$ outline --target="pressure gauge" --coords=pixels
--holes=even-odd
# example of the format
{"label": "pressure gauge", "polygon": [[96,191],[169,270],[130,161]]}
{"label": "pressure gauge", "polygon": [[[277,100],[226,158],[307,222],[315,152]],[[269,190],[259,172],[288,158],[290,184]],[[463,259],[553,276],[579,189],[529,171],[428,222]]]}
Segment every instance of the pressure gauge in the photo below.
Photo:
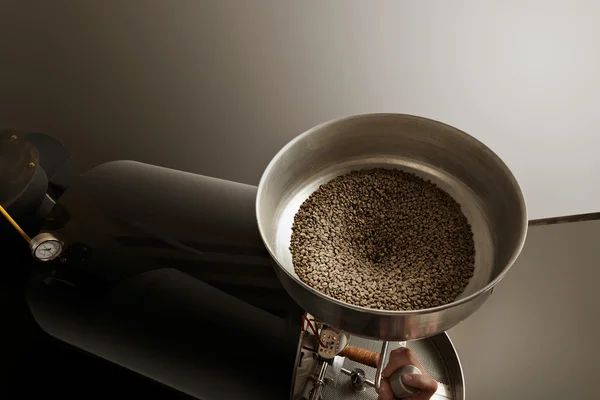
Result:
{"label": "pressure gauge", "polygon": [[40,233],[31,239],[30,246],[31,251],[34,258],[40,261],[51,261],[62,254],[64,245],[56,236],[51,233]]}

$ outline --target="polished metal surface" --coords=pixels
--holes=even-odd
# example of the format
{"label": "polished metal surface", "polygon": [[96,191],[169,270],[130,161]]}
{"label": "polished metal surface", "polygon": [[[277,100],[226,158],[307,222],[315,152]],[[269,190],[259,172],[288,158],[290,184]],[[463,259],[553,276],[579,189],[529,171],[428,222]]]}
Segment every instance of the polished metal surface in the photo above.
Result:
{"label": "polished metal surface", "polygon": [[[518,256],[525,240],[527,229],[526,205],[517,181],[505,164],[485,145],[458,129],[429,119],[399,114],[374,114],[349,117],[320,125],[302,134],[286,145],[273,159],[264,172],[258,188],[256,211],[259,226],[264,243],[275,262],[277,275],[290,295],[302,308],[331,325],[362,336],[399,341],[422,338],[442,332],[454,326],[477,310],[491,294],[493,288],[506,274]],[[322,294],[300,280],[294,270],[289,247],[293,217],[305,199],[322,184],[337,176],[353,170],[376,167],[399,168],[430,180],[453,196],[460,204],[474,231],[476,252],[475,273],[465,290],[453,303],[423,310],[403,311],[384,311],[351,305]]]}
{"label": "polished metal surface", "polygon": [[379,362],[377,366],[374,382],[376,391],[377,390],[378,392],[381,386],[382,372],[385,366],[385,360],[387,360],[389,356],[389,343],[383,340],[380,352]]}
{"label": "polished metal surface", "polygon": [[[42,230],[51,232],[67,244],[62,258],[44,263],[35,262],[25,248],[28,263],[8,263],[16,269],[31,271],[26,297],[30,312],[37,325],[50,336],[81,350],[149,378],[193,398],[204,399],[288,399],[293,380],[302,311],[282,287],[273,270],[270,258],[260,238],[254,212],[256,187],[130,161],[115,161],[97,167],[85,174],[58,198]],[[239,343],[248,344],[251,351],[240,350]],[[264,371],[269,371],[269,379],[264,379]]]}
{"label": "polished metal surface", "polygon": [[409,347],[419,355],[419,359],[430,376],[434,375],[428,365],[431,359],[422,356],[417,344],[426,343],[431,343],[435,351],[443,360],[448,380],[447,382],[441,382],[440,378],[433,376],[438,382],[438,389],[436,392],[437,395],[449,398],[464,400],[466,397],[465,380],[461,362],[455,347],[447,333],[444,333],[431,337],[428,342],[422,341],[412,341],[407,343],[407,347]]}

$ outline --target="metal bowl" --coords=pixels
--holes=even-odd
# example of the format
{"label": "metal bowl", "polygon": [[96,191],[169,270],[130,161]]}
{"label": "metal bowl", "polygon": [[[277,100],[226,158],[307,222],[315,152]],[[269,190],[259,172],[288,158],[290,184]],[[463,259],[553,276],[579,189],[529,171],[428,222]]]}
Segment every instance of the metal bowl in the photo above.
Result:
{"label": "metal bowl", "polygon": [[[501,159],[482,143],[460,130],[436,121],[414,116],[398,114],[371,114],[350,117],[328,122],[309,130],[292,140],[274,157],[263,174],[258,189],[256,211],[261,236],[276,265],[276,272],[282,284],[294,300],[307,311],[327,323],[357,335],[391,341],[401,341],[431,336],[451,328],[477,310],[491,294],[493,288],[509,270],[521,251],[527,233],[527,218],[524,198],[516,179]],[[476,253],[474,274],[464,292],[450,304],[421,310],[405,311],[386,311],[352,305],[328,296],[302,282],[294,271],[291,253],[289,249],[293,219],[301,204],[321,185],[338,176],[353,170],[377,167],[397,168],[413,173],[435,183],[461,204],[462,210],[473,228]]]}

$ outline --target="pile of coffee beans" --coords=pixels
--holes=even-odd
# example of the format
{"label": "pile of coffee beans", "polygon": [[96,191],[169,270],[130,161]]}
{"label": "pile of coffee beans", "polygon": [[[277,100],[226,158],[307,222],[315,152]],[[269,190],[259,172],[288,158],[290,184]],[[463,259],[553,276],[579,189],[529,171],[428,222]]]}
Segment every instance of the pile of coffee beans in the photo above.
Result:
{"label": "pile of coffee beans", "polygon": [[432,183],[413,174],[394,169],[377,168],[355,171],[337,177],[317,189],[301,206],[294,219],[290,248],[296,273],[308,285],[334,298],[355,305],[384,310],[411,310],[429,308],[452,302],[465,288],[474,272],[475,249],[472,230],[458,203],[447,193]]}

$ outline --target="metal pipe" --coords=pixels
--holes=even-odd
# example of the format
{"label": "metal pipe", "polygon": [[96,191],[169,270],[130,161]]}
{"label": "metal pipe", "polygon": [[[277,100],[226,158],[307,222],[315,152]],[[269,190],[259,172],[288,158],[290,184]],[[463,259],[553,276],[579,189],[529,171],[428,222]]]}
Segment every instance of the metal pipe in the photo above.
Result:
{"label": "metal pipe", "polygon": [[319,398],[322,386],[324,386],[325,382],[325,378],[328,366],[328,362],[323,362],[321,366],[321,369],[312,391],[311,392],[309,400],[318,400]]}
{"label": "metal pipe", "polygon": [[377,392],[379,391],[381,383],[383,366],[384,363],[388,353],[389,342],[387,341],[383,341],[380,354],[379,362],[376,370],[375,379],[375,388]]}

